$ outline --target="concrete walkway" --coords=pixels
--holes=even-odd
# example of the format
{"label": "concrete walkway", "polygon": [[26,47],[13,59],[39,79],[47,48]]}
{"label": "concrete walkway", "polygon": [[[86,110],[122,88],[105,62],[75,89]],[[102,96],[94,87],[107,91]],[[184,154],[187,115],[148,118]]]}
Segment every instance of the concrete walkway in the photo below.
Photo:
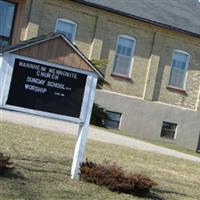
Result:
{"label": "concrete walkway", "polygon": [[[115,134],[110,132],[106,130],[99,129],[94,127],[90,127],[89,134],[89,139],[90,139],[107,143],[115,144],[125,146],[136,149],[163,154],[193,161],[198,162],[200,163],[200,158],[195,156],[193,156],[179,152],[169,149],[158,146],[139,140],[128,137]],[[78,131],[78,125],[59,120],[56,120],[42,117],[30,115],[22,113],[14,112],[12,111],[0,110],[0,121],[7,121],[12,122],[17,124],[26,125],[39,128],[45,129],[68,134],[72,134],[76,135]]]}

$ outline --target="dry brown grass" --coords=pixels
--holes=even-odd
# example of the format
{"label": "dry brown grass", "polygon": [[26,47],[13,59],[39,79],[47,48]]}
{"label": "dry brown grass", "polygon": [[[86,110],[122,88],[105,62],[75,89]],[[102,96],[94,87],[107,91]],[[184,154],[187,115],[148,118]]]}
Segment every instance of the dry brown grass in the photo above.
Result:
{"label": "dry brown grass", "polygon": [[[81,181],[77,182],[70,180],[70,170],[75,140],[74,136],[22,126],[0,122],[0,152],[4,152],[6,155],[10,155],[14,162],[15,170],[3,177],[0,177],[0,199],[5,200],[16,199],[59,200],[57,199],[78,200],[126,200],[141,199],[127,194],[120,194],[114,193],[105,188],[86,183]],[[87,145],[86,157],[95,162],[107,163],[108,162],[115,162],[128,171],[136,173],[144,173],[158,183],[150,197],[142,199],[190,200],[200,200],[200,163],[193,162],[153,153],[140,151],[121,146],[106,144],[99,142],[89,141]]]}

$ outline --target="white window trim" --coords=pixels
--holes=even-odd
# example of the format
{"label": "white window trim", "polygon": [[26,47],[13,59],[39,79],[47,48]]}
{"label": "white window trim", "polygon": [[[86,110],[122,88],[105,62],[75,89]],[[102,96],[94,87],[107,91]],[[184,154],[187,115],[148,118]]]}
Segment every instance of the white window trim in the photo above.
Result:
{"label": "white window trim", "polygon": [[174,140],[176,140],[178,132],[178,126],[179,128],[178,122],[177,124],[174,136]]}
{"label": "white window trim", "polygon": [[[178,123],[171,122],[165,121],[162,122],[161,131],[162,131],[163,122],[169,123],[176,124],[176,127],[173,139],[172,140],[176,140],[178,132],[178,127],[179,127]],[[161,137],[162,138],[169,140],[168,139],[170,140],[169,138]]]}
{"label": "white window trim", "polygon": [[62,18],[57,18],[56,22],[55,31],[56,32],[58,24],[59,20],[60,21],[72,24],[75,26],[75,30],[73,36],[72,37],[72,41],[70,42],[75,43],[76,34],[77,28],[77,23],[74,22],[74,21]]}
{"label": "white window trim", "polygon": [[[188,71],[190,59],[191,57],[189,53],[185,51],[177,49],[178,50],[174,50],[172,56],[170,68],[170,72],[168,82],[168,86],[174,88],[181,89],[185,90],[186,88],[186,82],[188,74]],[[184,54],[188,56],[186,63],[185,72],[186,72],[184,81],[183,86],[184,87],[177,87],[170,84],[171,74],[173,61],[175,56],[175,53],[179,53]]]}
{"label": "white window trim", "polygon": [[120,112],[118,112],[110,110],[106,110],[106,112],[108,112],[117,113],[121,115],[119,121],[119,127],[116,129],[114,130],[120,130],[121,127],[123,114]]}
{"label": "white window trim", "polygon": [[[134,61],[134,57],[136,46],[136,39],[130,36],[126,35],[125,35],[121,34],[123,35],[118,35],[116,46],[115,50],[115,54],[112,66],[112,74],[115,75],[128,78],[131,78],[132,70]],[[114,70],[115,59],[116,57],[117,51],[119,40],[121,37],[124,38],[129,39],[134,41],[134,45],[132,49],[131,56],[130,55],[131,59],[131,62],[129,71],[129,75],[127,76],[123,74],[115,73]]]}
{"label": "white window trim", "polygon": [[121,128],[121,126],[123,118],[123,113],[121,113],[121,117],[120,118],[118,130],[122,129]]}

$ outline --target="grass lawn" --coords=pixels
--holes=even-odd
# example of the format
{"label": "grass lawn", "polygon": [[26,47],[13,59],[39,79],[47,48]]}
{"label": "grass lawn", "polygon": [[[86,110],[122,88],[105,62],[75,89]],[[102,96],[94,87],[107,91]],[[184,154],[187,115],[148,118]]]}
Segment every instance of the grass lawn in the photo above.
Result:
{"label": "grass lawn", "polygon": [[88,141],[86,152],[86,157],[93,161],[100,162],[116,162],[125,169],[134,172],[141,172],[146,174],[159,184],[152,191],[151,197],[141,198],[130,195],[114,193],[103,187],[100,187],[80,181],[74,181],[70,180],[70,170],[75,140],[74,136],[22,126],[0,122],[0,151],[11,156],[15,166],[14,171],[0,178],[0,200],[22,199],[51,200],[57,199],[76,200],[133,200],[137,199],[162,200],[200,200],[200,163],[193,162],[162,155],[140,151],[116,145],[106,144],[100,142]]}
{"label": "grass lawn", "polygon": [[[174,143],[170,141],[168,141],[168,139],[159,140],[155,140],[149,139],[139,138],[139,137],[134,135],[134,134],[127,132],[125,132],[118,130],[109,129],[110,132],[121,135],[130,137],[146,142],[157,145],[163,147],[178,151],[184,153],[194,156],[200,157],[200,153],[198,153],[192,150],[182,147],[178,146]],[[93,126],[100,129],[105,130],[105,128],[100,128],[102,127]]]}

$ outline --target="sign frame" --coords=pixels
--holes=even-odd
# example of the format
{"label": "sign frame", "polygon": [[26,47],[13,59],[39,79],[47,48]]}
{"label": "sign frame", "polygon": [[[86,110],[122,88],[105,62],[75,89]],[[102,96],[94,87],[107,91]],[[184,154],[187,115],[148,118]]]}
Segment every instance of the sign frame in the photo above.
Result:
{"label": "sign frame", "polygon": [[[1,81],[4,83],[2,89],[3,87],[3,92],[2,97],[0,95],[0,102],[2,98],[2,104],[1,102],[0,105],[1,107],[6,109],[11,110],[17,111],[40,116],[45,117],[67,121],[79,124],[84,122],[84,115],[85,109],[84,109],[87,105],[87,103],[91,81],[91,77],[95,76],[97,79],[97,75],[93,73],[88,71],[84,71],[77,68],[74,68],[57,64],[51,63],[33,58],[23,56],[14,54],[9,54],[5,56],[4,55],[2,66],[3,68],[7,68],[5,70],[4,81]],[[6,104],[8,97],[10,89],[11,84],[14,65],[16,59],[21,59],[27,61],[34,62],[42,65],[46,65],[53,68],[72,71],[72,72],[79,73],[87,75],[85,87],[84,92],[81,109],[80,116],[79,118],[58,114],[54,114],[49,112],[44,111],[40,111],[32,109],[15,106]]]}
{"label": "sign frame", "polygon": [[[57,119],[79,124],[79,128],[76,142],[74,152],[72,165],[71,170],[71,179],[79,179],[80,163],[83,161],[85,148],[88,134],[90,121],[94,99],[96,88],[98,77],[98,75],[94,72],[85,71],[77,68],[74,68],[58,64],[51,63],[33,58],[23,56],[9,53],[2,56],[2,58],[0,54],[0,108],[17,111],[40,116],[45,117]],[[9,105],[6,104],[8,97],[10,89],[14,67],[15,61],[17,59],[21,59],[53,67],[83,74],[87,75],[82,102],[80,117],[78,118],[56,114],[54,114],[47,112],[39,111],[21,107]]]}

